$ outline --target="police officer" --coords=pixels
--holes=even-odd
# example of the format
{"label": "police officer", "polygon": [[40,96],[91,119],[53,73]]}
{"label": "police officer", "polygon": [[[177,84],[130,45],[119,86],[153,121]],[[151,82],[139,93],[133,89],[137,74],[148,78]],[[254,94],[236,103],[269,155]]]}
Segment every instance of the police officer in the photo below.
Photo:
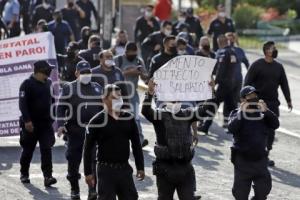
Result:
{"label": "police officer", "polygon": [[85,60],[88,61],[92,68],[93,68],[99,65],[99,58],[98,54],[102,51],[101,44],[101,40],[99,36],[97,35],[93,35],[89,38],[88,45],[88,49],[82,50],[79,52],[79,56]]}
{"label": "police officer", "polygon": [[[100,85],[91,81],[91,68],[88,62],[82,61],[77,64],[75,74],[77,78],[75,81],[64,85],[62,91],[57,108],[58,135],[66,134],[68,138],[66,156],[68,163],[68,173],[67,178],[71,185],[71,199],[80,199],[79,179],[80,179],[79,167],[81,162],[83,146],[85,135],[85,126],[94,115],[102,109],[102,107],[97,105],[100,101],[100,97],[102,93],[102,89]],[[94,188],[89,188],[89,199],[96,199],[96,192]],[[66,120],[62,120],[66,117],[66,113],[71,116]]]}
{"label": "police officer", "polygon": [[142,56],[142,57],[146,64],[146,68],[150,67],[149,66],[150,60],[151,62],[152,57],[159,53],[163,48],[163,44],[164,38],[171,35],[172,33],[172,23],[169,21],[164,21],[161,26],[161,27],[160,31],[157,31],[149,35],[143,42],[141,46]]}
{"label": "police officer", "polygon": [[267,146],[267,142],[269,131],[265,131],[269,129],[276,130],[279,126],[279,121],[277,116],[269,109],[264,101],[258,98],[255,87],[249,86],[245,86],[241,91],[241,106],[230,114],[229,130],[233,135],[234,140],[232,150],[232,155],[231,159],[234,166],[234,180],[232,192],[236,200],[247,200],[251,189],[253,183],[254,193],[255,196],[251,200],[265,200],[270,192],[272,187],[272,182],[270,173],[268,169]]}
{"label": "police officer", "polygon": [[194,155],[194,149],[196,146],[198,141],[197,136],[193,136],[190,128],[192,123],[198,120],[206,115],[206,106],[200,106],[196,109],[182,109],[180,102],[164,102],[165,105],[158,109],[153,110],[151,107],[151,103],[154,95],[155,84],[151,78],[148,84],[148,90],[145,96],[142,108],[142,113],[148,121],[149,121],[153,124],[157,138],[154,150],[156,158],[153,164],[153,172],[157,179],[158,195],[158,200],[173,200],[173,196],[176,189],[180,200],[190,200],[199,199],[194,196],[194,192],[196,189],[196,181],[194,168],[191,162]]}
{"label": "police officer", "polygon": [[138,196],[132,176],[133,171],[128,162],[130,153],[130,143],[131,143],[133,155],[134,155],[138,180],[143,180],[145,176],[144,169],[144,161],[142,149],[140,142],[138,129],[133,115],[122,110],[123,101],[119,87],[115,85],[110,84],[105,87],[103,100],[104,106],[104,110],[95,115],[91,120],[87,126],[87,132],[84,145],[84,170],[86,181],[89,186],[95,186],[95,177],[92,172],[92,158],[91,154],[95,145],[97,144],[97,176],[98,184],[98,199],[105,200],[115,200],[117,195],[119,200],[137,200]]}
{"label": "police officer", "polygon": [[[234,74],[235,66],[237,62],[237,58],[236,54],[232,48],[228,44],[227,38],[223,35],[220,35],[218,39],[219,46],[223,49],[218,50],[217,57],[217,63],[214,72],[216,74],[215,81],[216,87],[215,98],[211,101],[216,104],[210,107],[212,113],[216,113],[219,106],[222,102],[226,103],[229,113],[223,115],[229,116],[230,112],[235,109],[237,105],[235,105],[234,99],[234,95],[233,86],[235,81]],[[198,130],[207,134],[213,120],[212,116],[204,121],[204,123],[199,126]]]}
{"label": "police officer", "polygon": [[39,141],[41,157],[41,167],[44,177],[44,185],[48,187],[56,183],[56,179],[52,177],[52,147],[55,142],[54,132],[52,126],[53,121],[51,117],[51,106],[54,101],[51,95],[51,80],[48,79],[54,66],[45,61],[38,61],[34,63],[34,73],[20,85],[19,106],[21,112],[20,123],[21,132],[20,133],[20,143],[22,150],[20,161],[21,168],[20,170],[21,174],[20,179],[22,183],[30,183],[29,174],[29,169],[32,158],[37,143]]}
{"label": "police officer", "polygon": [[207,35],[213,36],[213,50],[216,51],[219,49],[217,39],[220,35],[225,34],[228,32],[235,32],[235,28],[232,20],[231,19],[226,17],[225,9],[224,5],[219,5],[218,8],[218,14],[217,18],[212,21],[210,25],[207,33],[209,34]]}
{"label": "police officer", "polygon": [[[281,63],[275,60],[278,55],[278,51],[274,42],[272,41],[267,41],[263,46],[263,50],[265,57],[257,60],[250,67],[246,75],[244,84],[254,86],[259,92],[260,98],[264,100],[270,109],[279,117],[279,108],[280,102],[278,98],[278,90],[279,86],[280,86],[286,100],[289,109],[292,110],[293,106],[291,98],[290,90],[286,74],[284,68]],[[268,146],[268,150],[270,151],[273,145],[275,133],[272,129],[269,135]],[[273,160],[270,160],[269,165],[274,166],[275,164]]]}
{"label": "police officer", "polygon": [[149,78],[152,78],[155,71],[157,70],[170,60],[175,57],[177,56],[176,37],[172,35],[168,36],[163,40],[163,50],[158,54],[152,58],[150,65],[149,74]]}

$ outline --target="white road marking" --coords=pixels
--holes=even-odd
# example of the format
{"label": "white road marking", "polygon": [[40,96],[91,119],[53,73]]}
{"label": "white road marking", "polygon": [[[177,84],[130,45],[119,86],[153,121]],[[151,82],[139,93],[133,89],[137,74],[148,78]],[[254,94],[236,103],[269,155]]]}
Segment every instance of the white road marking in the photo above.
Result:
{"label": "white road marking", "polygon": [[[290,111],[288,107],[281,105],[280,108],[280,110],[288,112],[290,112]],[[300,115],[300,110],[294,109],[291,111],[292,114]]]}
{"label": "white road marking", "polygon": [[285,134],[288,135],[295,137],[300,138],[300,134],[295,133],[284,128],[280,127],[280,128],[275,131],[277,131]]}

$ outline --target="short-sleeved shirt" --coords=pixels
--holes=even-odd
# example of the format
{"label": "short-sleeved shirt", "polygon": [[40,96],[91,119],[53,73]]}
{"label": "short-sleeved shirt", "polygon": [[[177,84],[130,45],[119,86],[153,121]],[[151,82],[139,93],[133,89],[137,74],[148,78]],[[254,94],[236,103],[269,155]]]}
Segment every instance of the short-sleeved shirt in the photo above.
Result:
{"label": "short-sleeved shirt", "polygon": [[48,30],[51,31],[54,36],[55,42],[56,53],[64,54],[65,52],[65,48],[68,44],[69,40],[70,37],[73,33],[69,25],[66,21],[63,20],[63,21],[59,23],[53,20],[54,21],[49,22],[48,26]]}
{"label": "short-sleeved shirt", "polygon": [[7,23],[11,22],[13,19],[14,15],[17,15],[17,21],[19,21],[20,9],[20,5],[18,1],[19,0],[13,0],[11,1],[7,1],[4,7],[3,13],[2,14],[4,22]]}

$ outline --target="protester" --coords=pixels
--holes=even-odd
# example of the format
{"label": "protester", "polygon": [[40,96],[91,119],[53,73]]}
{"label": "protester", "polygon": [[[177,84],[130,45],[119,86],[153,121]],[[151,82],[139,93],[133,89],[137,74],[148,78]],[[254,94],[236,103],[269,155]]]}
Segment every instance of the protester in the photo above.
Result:
{"label": "protester", "polygon": [[20,171],[21,174],[20,179],[22,183],[30,183],[29,172],[30,165],[34,151],[38,141],[39,143],[41,158],[41,167],[44,178],[44,185],[48,187],[56,183],[56,179],[52,177],[52,148],[55,142],[54,130],[52,126],[53,120],[50,113],[52,104],[55,102],[51,95],[52,84],[49,78],[51,71],[54,67],[45,61],[38,61],[34,63],[34,73],[21,84],[19,92],[19,108],[21,112],[20,123],[21,132],[20,133],[20,143],[22,150],[20,161],[21,168]]}
{"label": "protester", "polygon": [[233,22],[230,18],[226,17],[225,9],[224,5],[220,4],[219,6],[218,4],[218,14],[217,18],[213,20],[210,24],[208,31],[208,35],[213,36],[213,50],[216,51],[217,51],[219,47],[218,46],[217,39],[220,35],[225,34],[228,32],[235,32],[235,28]]}
{"label": "protester", "polygon": [[232,192],[236,200],[248,199],[252,184],[253,184],[254,196],[252,199],[266,199],[272,188],[272,182],[270,173],[268,169],[268,159],[267,145],[268,135],[272,133],[265,130],[270,129],[273,131],[279,127],[279,121],[277,116],[269,109],[264,101],[258,98],[257,93],[255,88],[251,86],[245,86],[241,91],[241,104],[239,109],[233,111],[230,115],[229,130],[233,135],[234,140],[233,143],[231,159],[234,166],[234,180]]}
{"label": "protester", "polygon": [[164,102],[162,107],[155,110],[151,108],[151,103],[154,95],[155,83],[151,79],[148,84],[148,90],[145,97],[142,109],[142,113],[148,121],[149,121],[153,124],[156,136],[156,144],[154,148],[154,151],[156,158],[153,164],[153,173],[156,177],[158,193],[158,200],[173,200],[173,196],[176,189],[179,200],[196,199],[194,193],[196,189],[196,181],[194,168],[191,162],[194,156],[194,149],[197,145],[198,140],[197,135],[193,135],[191,132],[191,127],[192,123],[198,120],[206,115],[206,108],[202,106],[196,109],[181,109],[181,102]]}
{"label": "protester", "polygon": [[[217,56],[217,63],[214,71],[216,88],[215,97],[212,101],[215,105],[210,107],[210,111],[215,115],[222,101],[228,105],[228,111],[230,112],[235,109],[236,109],[237,105],[235,105],[233,87],[235,81],[234,76],[234,72],[235,66],[237,62],[237,58],[236,54],[228,44],[228,39],[223,35],[218,36],[218,43],[220,47],[220,51]],[[213,121],[213,115],[211,117],[205,120],[203,124],[198,127],[198,130],[206,134],[208,134],[209,129]],[[226,113],[225,116],[229,116],[230,113]]]}
{"label": "protester", "polygon": [[91,35],[92,35],[91,28],[87,26],[86,26],[82,28],[80,34],[81,34],[81,38],[78,42],[80,46],[80,48],[81,50],[86,49],[88,49],[88,42]]}
{"label": "protester", "polygon": [[148,70],[152,57],[159,53],[162,50],[163,46],[163,41],[166,36],[170,36],[172,32],[172,23],[168,21],[164,21],[161,26],[161,30],[153,33],[148,36],[143,42],[141,46],[142,56],[146,64],[146,67]]}
{"label": "protester", "polygon": [[125,53],[114,58],[117,67],[118,66],[122,71],[125,79],[125,81],[127,81],[132,84],[127,85],[127,91],[131,98],[129,98],[129,102],[131,106],[131,109],[134,115],[137,125],[139,131],[140,139],[142,146],[143,147],[147,146],[149,142],[144,137],[140,119],[139,114],[139,107],[140,101],[138,91],[138,87],[139,77],[143,80],[147,80],[148,76],[143,62],[142,59],[137,56],[138,52],[138,49],[136,44],[132,42],[128,42],[125,48]]}
{"label": "protester", "polygon": [[9,32],[9,37],[14,37],[19,36],[21,32],[20,23],[20,5],[18,1],[19,0],[8,0],[5,4],[2,14],[3,20]]}
{"label": "protester", "polygon": [[134,30],[134,39],[136,43],[140,45],[144,40],[147,36],[154,32],[159,30],[160,29],[158,20],[153,16],[153,8],[155,8],[151,5],[147,5],[145,8],[143,16],[140,16],[140,17],[136,19],[136,22]]}
{"label": "protester", "polygon": [[[279,117],[280,114],[279,111],[280,102],[278,98],[278,91],[279,85],[281,88],[287,103],[289,109],[292,110],[293,106],[290,93],[290,90],[286,74],[283,65],[276,60],[278,55],[278,51],[276,47],[275,42],[271,41],[267,41],[263,46],[263,50],[265,57],[257,60],[250,67],[245,78],[244,85],[250,85],[254,87],[258,90],[259,94],[259,98],[265,101],[269,109],[273,112]],[[272,151],[275,135],[275,131],[271,129],[268,138],[268,151]],[[275,162],[271,159],[269,162],[269,166],[274,166]]]}
{"label": "protester", "polygon": [[68,22],[72,30],[76,41],[80,40],[80,33],[81,27],[80,29],[79,21],[80,19],[85,17],[85,13],[75,2],[75,0],[67,0],[67,3],[61,11],[62,13],[63,19]]}
{"label": "protester", "polygon": [[47,32],[48,30],[47,21],[43,19],[42,19],[38,21],[36,26],[34,32],[37,33]]}
{"label": "protester", "polygon": [[97,26],[98,26],[99,22],[99,17],[96,9],[93,3],[89,0],[78,0],[76,3],[83,11],[85,13],[84,17],[81,17],[79,21],[80,27],[80,29],[86,26],[91,27],[91,18],[92,14],[94,15]]}
{"label": "protester", "polygon": [[118,86],[109,84],[105,87],[103,100],[104,106],[104,110],[95,115],[88,124],[84,146],[84,171],[86,182],[90,187],[95,186],[95,177],[92,171],[92,165],[93,157],[91,156],[94,146],[97,145],[97,180],[99,181],[98,188],[98,199],[108,200],[117,199],[123,199],[138,200],[138,194],[135,187],[132,175],[133,171],[128,161],[129,160],[130,150],[129,142],[131,142],[132,150],[135,160],[137,174],[136,176],[139,181],[143,180],[145,176],[144,167],[144,161],[142,149],[140,142],[138,129],[133,115],[121,109],[123,102],[120,89]]}
{"label": "protester", "polygon": [[166,36],[164,40],[163,41],[163,48],[162,52],[153,57],[150,64],[149,74],[149,78],[152,78],[154,74],[154,72],[164,65],[166,63],[173,58],[177,56],[176,37],[171,35],[170,36]]}
{"label": "protester", "polygon": [[177,19],[173,24],[173,30],[172,35],[176,35],[179,33],[179,29],[178,31],[180,25],[185,24],[187,23],[185,23],[186,17],[186,12],[182,10],[179,10],[177,14]]}
{"label": "protester", "polygon": [[99,54],[102,50],[101,44],[101,40],[99,36],[97,35],[91,35],[88,42],[88,49],[82,50],[79,52],[79,56],[87,61],[88,61],[92,68],[93,68],[99,65]]}
{"label": "protester", "polygon": [[38,21],[42,19],[47,20],[45,21],[50,22],[52,19],[53,13],[55,9],[56,8],[52,7],[48,0],[43,0],[43,3],[35,7],[34,11],[33,9],[32,23],[33,28],[34,27],[36,26]]}
{"label": "protester", "polygon": [[186,12],[187,16],[185,22],[186,23],[188,24],[190,29],[190,33],[195,34],[196,38],[195,43],[195,47],[198,47],[200,39],[203,35],[203,31],[199,18],[194,16],[194,12],[193,8],[188,8]]}
{"label": "protester", "polygon": [[65,54],[67,45],[68,45],[69,41],[74,41],[74,36],[72,30],[67,22],[62,19],[62,16],[61,11],[58,10],[53,13],[53,19],[55,19],[48,23],[48,29],[54,36],[54,40],[56,51],[56,53],[63,54]]}
{"label": "protester", "polygon": [[196,53],[196,55],[200,55],[198,56],[213,58],[213,60],[216,56],[215,53],[211,50],[210,43],[210,41],[208,37],[206,36],[202,36],[204,37],[201,37],[199,45],[199,49]]}
{"label": "protester", "polygon": [[[67,178],[71,186],[71,199],[80,199],[80,195],[79,180],[81,176],[79,172],[79,169],[82,157],[83,146],[85,135],[85,127],[93,116],[103,109],[100,105],[97,106],[93,104],[100,102],[100,96],[102,93],[102,89],[100,85],[91,81],[91,67],[87,61],[80,61],[77,65],[75,74],[77,79],[70,83],[64,85],[62,91],[57,108],[57,112],[58,136],[67,135],[68,140],[67,145],[66,158],[68,161],[68,173]],[[95,187],[89,187],[89,199],[96,199],[97,194]],[[72,113],[72,116],[66,122],[66,113]],[[71,105],[71,107],[65,105]]]}
{"label": "protester", "polygon": [[116,44],[112,47],[111,51],[113,52],[114,56],[116,56],[123,55],[125,52],[125,47],[128,41],[128,35],[126,31],[124,30],[120,30],[117,34],[116,40]]}
{"label": "protester", "polygon": [[185,39],[181,38],[177,38],[176,41],[177,51],[178,55],[194,55],[195,53],[193,47],[189,45]]}

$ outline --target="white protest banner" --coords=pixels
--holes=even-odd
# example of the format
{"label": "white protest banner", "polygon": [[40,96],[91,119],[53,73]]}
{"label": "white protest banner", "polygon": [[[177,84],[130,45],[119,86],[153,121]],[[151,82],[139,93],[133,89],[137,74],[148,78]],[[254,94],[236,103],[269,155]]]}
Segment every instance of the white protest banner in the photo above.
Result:
{"label": "white protest banner", "polygon": [[159,101],[200,101],[210,99],[212,98],[212,90],[209,84],[211,78],[212,72],[217,61],[214,59],[198,56],[187,56],[178,56],[174,58],[168,62],[160,68],[154,73],[154,81],[157,85],[156,90],[156,94]]}
{"label": "white protest banner", "polygon": [[[0,41],[0,112],[0,136],[10,136],[19,134],[19,121],[20,113],[18,105],[19,95],[19,88],[22,82],[32,74],[33,70],[33,63],[39,60],[45,60],[54,65],[57,65],[54,41],[54,36],[49,32],[44,33],[30,34],[25,36],[12,38]],[[57,69],[53,70],[51,75],[52,81],[57,81],[58,77]]]}

